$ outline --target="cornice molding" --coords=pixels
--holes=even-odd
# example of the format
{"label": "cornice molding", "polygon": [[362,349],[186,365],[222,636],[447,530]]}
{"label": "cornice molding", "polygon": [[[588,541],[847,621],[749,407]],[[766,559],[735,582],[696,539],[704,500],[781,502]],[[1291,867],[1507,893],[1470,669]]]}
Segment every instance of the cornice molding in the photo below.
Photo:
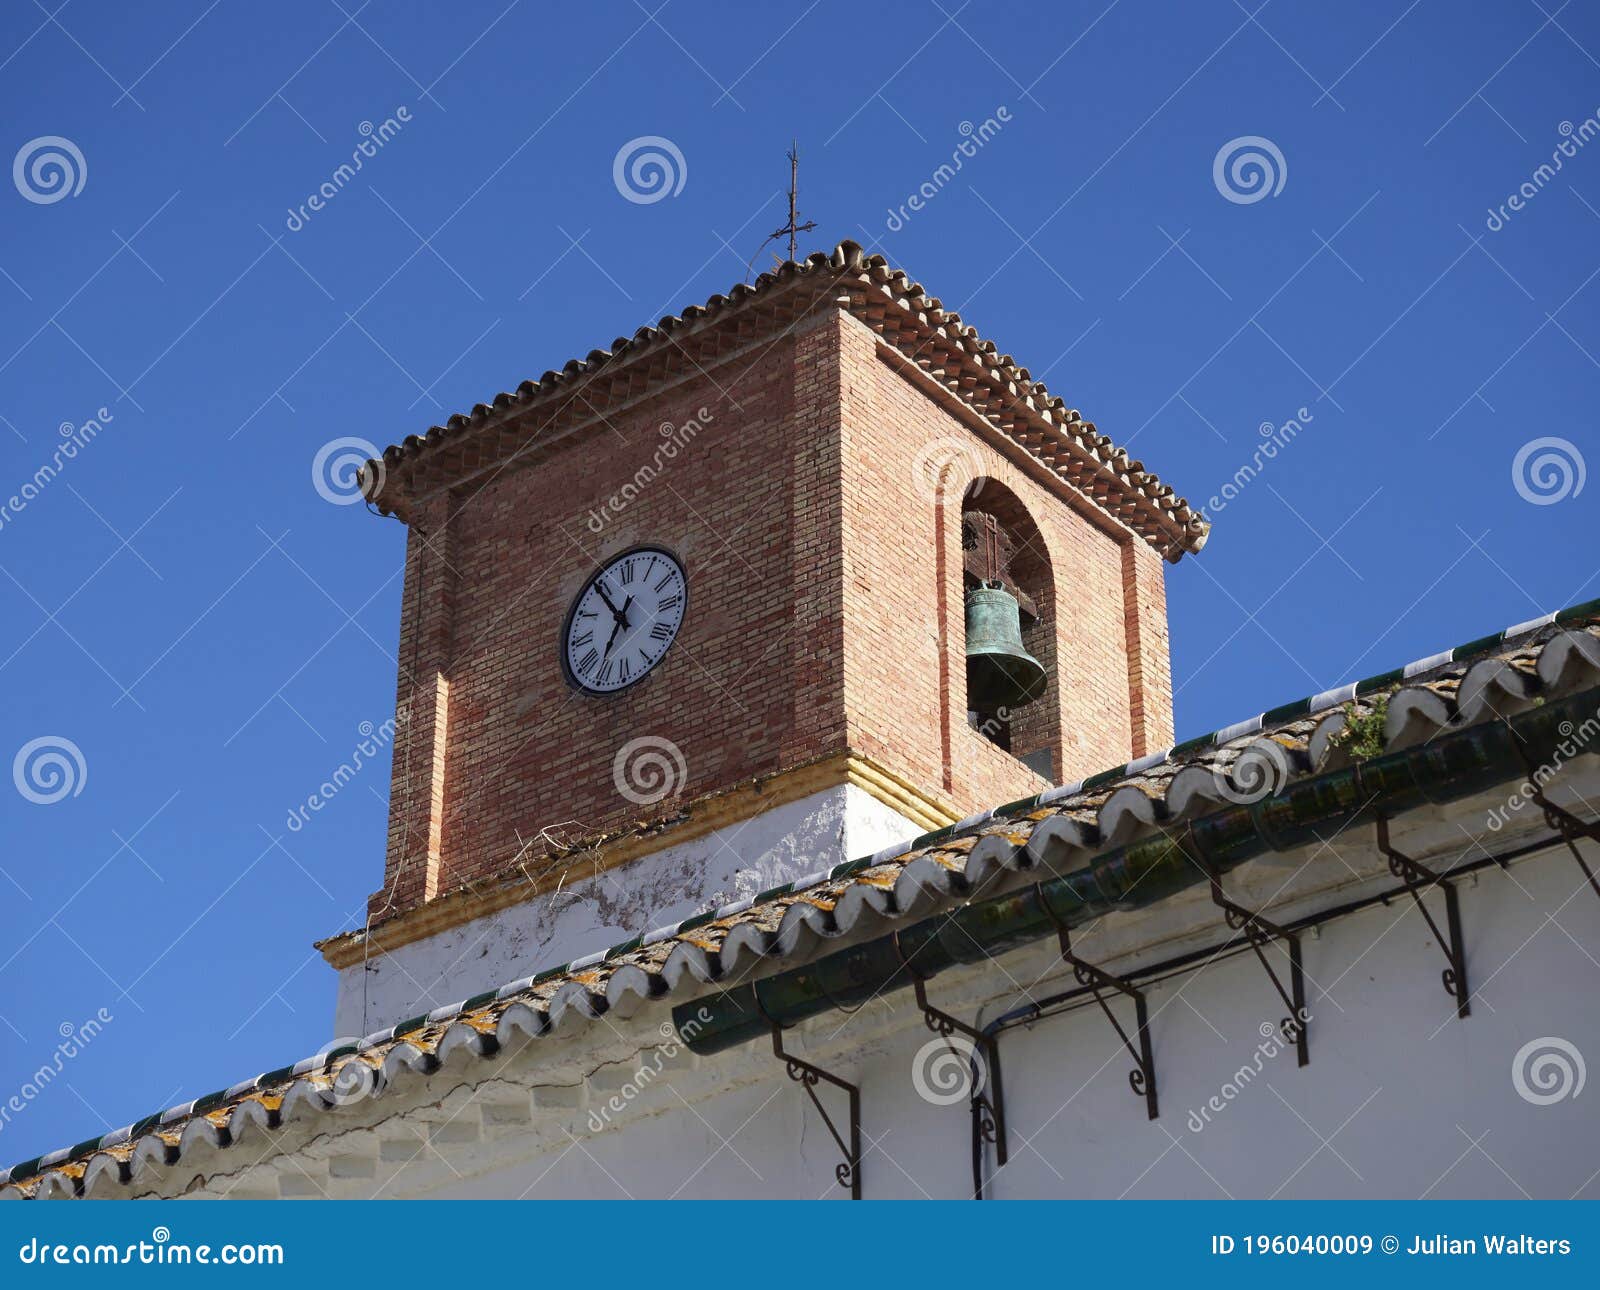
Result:
{"label": "cornice molding", "polygon": [[829,788],[852,785],[902,815],[924,832],[943,828],[961,819],[953,805],[868,757],[846,752],[686,803],[678,814],[567,854],[570,863],[533,878],[514,868],[500,876],[460,887],[366,929],[341,933],[316,943],[326,961],[338,970],[357,965],[372,957],[461,926],[498,911],[527,902],[578,879],[604,873],[666,848],[683,844]]}

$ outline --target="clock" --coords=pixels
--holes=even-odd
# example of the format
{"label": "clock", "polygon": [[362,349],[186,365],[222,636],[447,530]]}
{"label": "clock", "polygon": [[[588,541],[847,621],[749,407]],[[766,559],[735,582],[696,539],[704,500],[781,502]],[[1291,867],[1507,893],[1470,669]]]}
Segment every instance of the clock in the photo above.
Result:
{"label": "clock", "polygon": [[569,608],[560,639],[561,662],[567,679],[578,690],[593,694],[613,694],[641,681],[661,662],[678,634],[686,609],[688,592],[685,571],[676,557],[660,546],[641,546],[612,558],[587,581]]}

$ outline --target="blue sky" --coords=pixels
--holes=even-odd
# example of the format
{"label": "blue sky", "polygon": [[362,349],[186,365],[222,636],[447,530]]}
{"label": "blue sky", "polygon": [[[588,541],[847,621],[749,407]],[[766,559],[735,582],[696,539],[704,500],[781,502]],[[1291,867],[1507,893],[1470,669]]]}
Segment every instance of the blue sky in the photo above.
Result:
{"label": "blue sky", "polygon": [[[387,767],[379,763],[293,834],[286,818],[392,709],[403,529],[318,494],[312,461],[335,438],[390,442],[732,284],[782,214],[786,146],[799,135],[807,250],[852,237],[890,256],[1200,507],[1257,454],[1262,426],[1303,420],[1298,436],[1216,512],[1210,545],[1168,572],[1180,739],[1600,593],[1581,527],[1595,493],[1576,491],[1600,396],[1600,140],[1587,142],[1600,101],[1600,16],[1580,5],[1099,0],[989,6],[945,0],[873,5],[602,4],[285,2],[266,17],[238,0],[182,0],[155,7],[52,0],[0,12],[1,150],[22,160],[0,201],[0,506],[73,439],[87,444],[0,525],[0,683],[6,763],[36,738],[71,740],[74,792],[42,804],[0,779],[0,1107],[58,1057],[63,1033],[104,1011],[112,1020],[0,1123],[0,1163],[70,1143],[313,1051],[330,1035],[334,979],[310,942],[353,924],[382,873]],[[672,142],[682,188],[656,201],[627,200],[612,178],[618,151],[645,135]],[[384,140],[322,210],[292,215],[370,137]],[[1229,187],[1230,155],[1267,155],[1272,193]],[[934,172],[988,119],[1000,125],[947,183]],[[928,183],[923,209],[891,217]]]}

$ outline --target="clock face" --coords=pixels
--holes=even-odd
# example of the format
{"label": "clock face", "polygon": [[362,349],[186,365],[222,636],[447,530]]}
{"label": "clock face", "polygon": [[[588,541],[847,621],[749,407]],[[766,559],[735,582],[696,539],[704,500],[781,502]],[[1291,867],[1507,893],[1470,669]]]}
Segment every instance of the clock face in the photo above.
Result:
{"label": "clock face", "polygon": [[658,547],[640,547],[613,558],[586,583],[569,609],[561,640],[562,661],[568,680],[580,690],[597,694],[614,693],[640,681],[663,659],[680,629],[686,608],[687,584],[683,567],[673,555]]}

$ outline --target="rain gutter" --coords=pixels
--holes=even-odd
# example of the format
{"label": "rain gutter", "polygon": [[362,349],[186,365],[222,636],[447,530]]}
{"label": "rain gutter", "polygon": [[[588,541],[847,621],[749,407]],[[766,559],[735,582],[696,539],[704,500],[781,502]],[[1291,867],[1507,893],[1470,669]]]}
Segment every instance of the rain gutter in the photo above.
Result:
{"label": "rain gutter", "polygon": [[[1593,718],[1600,701],[1599,687],[1582,693],[1289,784],[1281,792],[1249,805],[1236,805],[1113,849],[1065,875],[1046,868],[1041,882],[1002,896],[978,900],[804,965],[674,1006],[673,1020],[688,1049],[704,1056],[772,1035],[773,1026],[787,1027],[828,1011],[848,1009],[956,966],[978,962],[1117,911],[1144,909],[1266,853],[1290,851],[1357,823],[1457,801],[1502,783],[1526,778],[1532,767],[1563,760],[1557,753],[1575,727]],[[1016,869],[1034,868],[1038,862],[1018,846]]]}

